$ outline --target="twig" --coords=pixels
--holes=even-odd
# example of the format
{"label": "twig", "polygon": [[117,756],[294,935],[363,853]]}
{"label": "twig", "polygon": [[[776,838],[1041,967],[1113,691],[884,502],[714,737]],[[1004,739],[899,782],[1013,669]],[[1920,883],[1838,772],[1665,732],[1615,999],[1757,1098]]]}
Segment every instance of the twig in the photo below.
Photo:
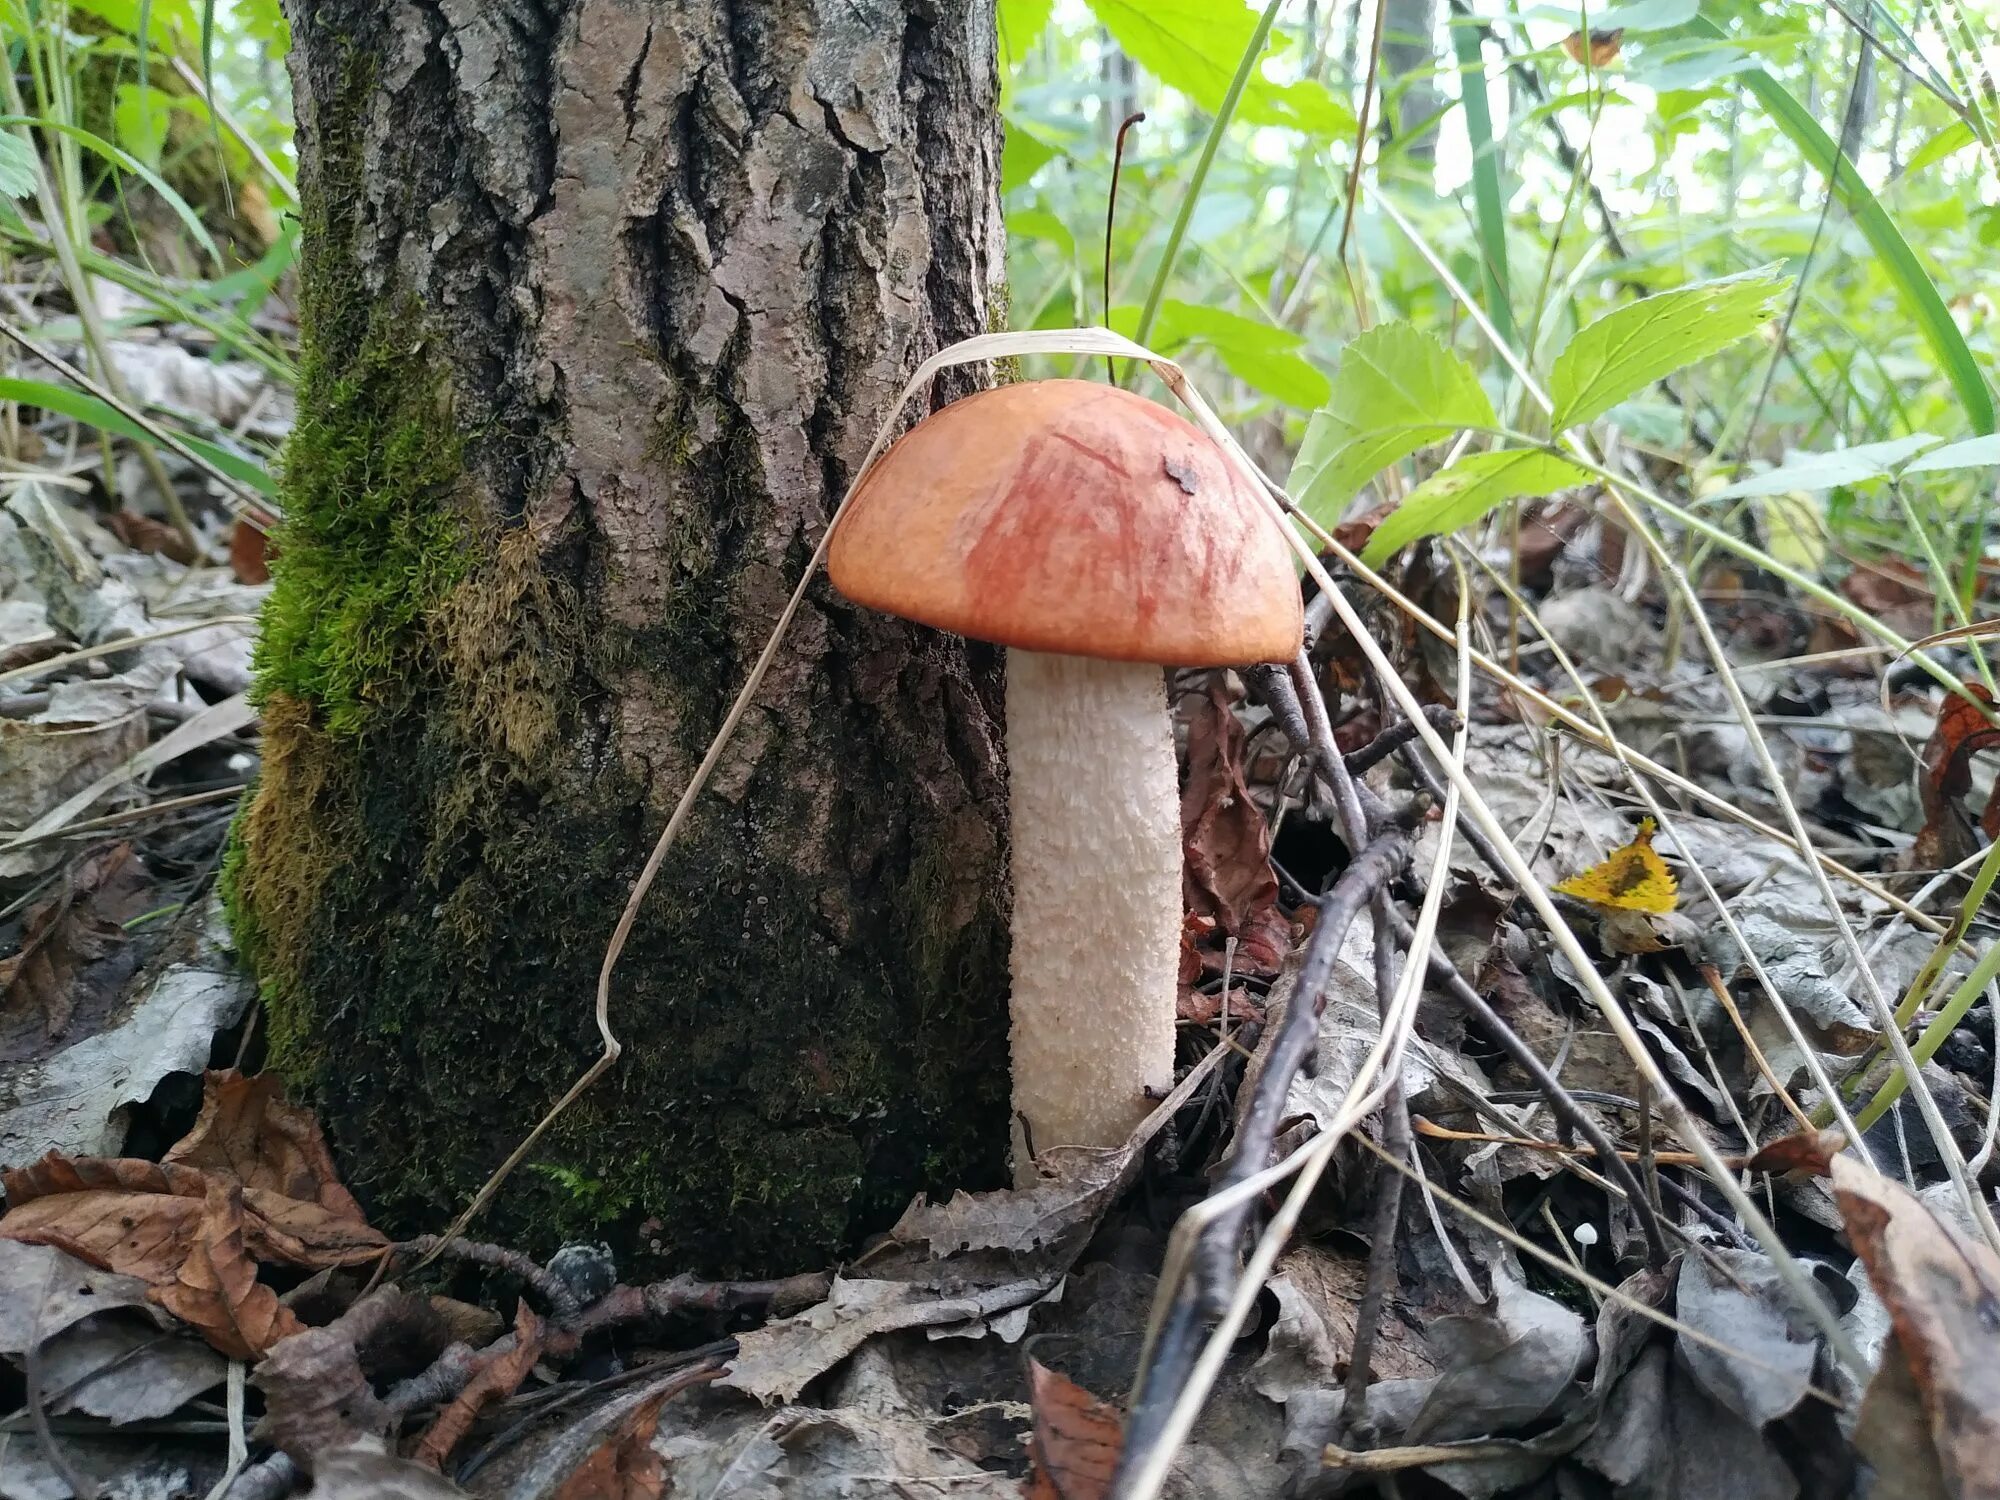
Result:
{"label": "twig", "polygon": [[[1272,1036],[1228,1166],[1209,1196],[1218,1195],[1255,1174],[1268,1161],[1289,1083],[1316,1045],[1325,989],[1348,931],[1364,903],[1395,874],[1407,855],[1409,834],[1396,829],[1363,849],[1320,901],[1318,918],[1277,1034]],[[1125,1453],[1144,1452],[1158,1438],[1193,1365],[1211,1298],[1223,1294],[1231,1276],[1231,1263],[1247,1207],[1222,1215],[1210,1226],[1196,1252],[1196,1270],[1179,1283],[1139,1389],[1135,1390],[1125,1435]]]}
{"label": "twig", "polygon": [[711,1282],[684,1275],[643,1287],[619,1286],[589,1309],[576,1324],[576,1332],[585,1335],[624,1324],[696,1314],[721,1315],[749,1309],[770,1309],[776,1314],[822,1301],[831,1285],[831,1274],[816,1271],[779,1280]]}
{"label": "twig", "polygon": [[[1104,325],[1110,327],[1112,302],[1111,292],[1113,251],[1112,242],[1122,158],[1128,132],[1147,118],[1144,111],[1137,111],[1124,119],[1116,132],[1110,182],[1107,195],[1105,235],[1102,276]],[[1107,355],[1107,377],[1114,385],[1117,379],[1112,357]]]}
{"label": "twig", "polygon": [[[1403,750],[1417,738],[1417,731],[1412,721],[1400,720],[1382,729],[1371,741],[1344,755],[1346,767],[1351,775],[1360,776],[1389,755]],[[1440,733],[1454,733],[1459,727],[1456,713],[1443,704],[1426,705],[1425,716]],[[1432,788],[1437,800],[1442,801],[1442,792]]]}
{"label": "twig", "polygon": [[[1606,1176],[1624,1192],[1647,1240],[1649,1265],[1656,1268],[1665,1265],[1670,1256],[1661,1227],[1635,1175],[1597,1121],[1584,1111],[1528,1044],[1490,1007],[1441,950],[1433,948],[1429,961],[1430,979],[1444,988],[1488,1038],[1500,1046],[1537,1086],[1561,1121],[1577,1132],[1593,1148]],[[1408,925],[1397,913],[1398,941],[1407,943],[1411,934]]]}
{"label": "twig", "polygon": [[503,1246],[464,1239],[425,1235],[398,1244],[395,1249],[396,1256],[417,1256],[424,1265],[443,1258],[510,1273],[527,1284],[545,1301],[558,1325],[565,1328],[575,1324],[584,1309],[566,1282],[527,1255]]}
{"label": "twig", "polygon": [[[1342,1412],[1342,1429],[1351,1435],[1365,1430],[1373,1349],[1389,1300],[1397,1284],[1397,1249],[1404,1174],[1390,1171],[1380,1174],[1364,1291],[1356,1312]],[[1395,987],[1393,929],[1386,893],[1378,891],[1375,900],[1375,976],[1383,1024],[1388,1025],[1390,999]],[[1399,1072],[1392,1077],[1383,1106],[1385,1152],[1396,1161],[1407,1159],[1412,1149],[1411,1122]]]}
{"label": "twig", "polygon": [[[1407,858],[1410,840],[1406,830],[1395,829],[1378,836],[1355,857],[1320,903],[1317,922],[1279,1030],[1271,1042],[1228,1161],[1212,1190],[1217,1193],[1238,1185],[1268,1165],[1291,1082],[1316,1052],[1327,987],[1348,931],[1361,910],[1395,876]],[[1202,1283],[1204,1299],[1211,1312],[1231,1279],[1230,1267],[1248,1207],[1217,1220],[1204,1241]]]}

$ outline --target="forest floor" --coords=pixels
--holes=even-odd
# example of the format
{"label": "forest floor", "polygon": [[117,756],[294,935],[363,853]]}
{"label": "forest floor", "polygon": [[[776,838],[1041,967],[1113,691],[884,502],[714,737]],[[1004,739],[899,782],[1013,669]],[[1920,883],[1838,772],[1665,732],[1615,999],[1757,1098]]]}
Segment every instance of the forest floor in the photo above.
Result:
{"label": "forest floor", "polygon": [[[73,419],[51,411],[18,435],[0,526],[0,1009],[0,1497],[130,1495],[341,1496],[1106,1496],[1154,1494],[1767,1497],[2000,1493],[2000,1267],[1988,1202],[1995,1182],[1994,967],[1980,952],[2000,796],[1977,815],[1980,750],[1999,742],[1976,684],[1955,695],[1769,577],[1710,567],[1701,594],[1729,670],[1717,671],[1662,576],[1581,491],[1529,510],[1517,537],[1420,551],[1384,587],[1329,553],[1345,605],[1383,654],[1372,661],[1344,612],[1317,601],[1309,670],[1187,673],[1177,679],[1187,859],[1180,1086],[1124,1149],[1051,1153],[1036,1187],[918,1204],[861,1255],[773,1282],[626,1284],[604,1249],[572,1245],[546,1262],[472,1239],[389,1241],[342,1186],[314,1119],[242,1065],[256,1058],[256,991],[232,955],[213,889],[229,820],[258,763],[249,660],[267,569],[258,518],[199,468],[170,460],[191,525],[128,508],[92,477],[104,457]],[[127,384],[223,428],[283,430],[285,401],[251,369],[138,334],[117,341]],[[1846,596],[1913,638],[1932,630],[1938,603],[1914,571],[1856,564]],[[1925,648],[1954,680],[1975,673],[1962,638]],[[1430,954],[1425,985],[1398,981],[1412,941]]]}

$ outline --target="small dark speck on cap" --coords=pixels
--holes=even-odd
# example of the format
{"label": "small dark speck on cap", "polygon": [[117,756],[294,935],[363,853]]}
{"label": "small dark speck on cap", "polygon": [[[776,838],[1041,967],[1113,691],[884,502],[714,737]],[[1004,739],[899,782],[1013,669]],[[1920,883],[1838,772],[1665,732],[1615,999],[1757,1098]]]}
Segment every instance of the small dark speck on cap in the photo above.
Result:
{"label": "small dark speck on cap", "polygon": [[1195,472],[1191,465],[1177,463],[1173,458],[1163,458],[1163,468],[1167,476],[1175,482],[1186,495],[1193,496],[1197,491],[1197,482]]}

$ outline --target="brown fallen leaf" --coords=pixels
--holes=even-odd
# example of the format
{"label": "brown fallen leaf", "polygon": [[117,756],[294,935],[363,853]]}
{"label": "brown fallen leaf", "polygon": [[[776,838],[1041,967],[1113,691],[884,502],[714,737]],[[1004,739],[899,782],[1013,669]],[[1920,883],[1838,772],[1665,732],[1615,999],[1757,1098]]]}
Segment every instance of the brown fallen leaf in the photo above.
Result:
{"label": "brown fallen leaf", "polygon": [[184,565],[192,565],[197,559],[197,553],[184,536],[172,526],[154,518],[128,510],[119,510],[105,519],[106,528],[130,549],[145,554],[157,554]]}
{"label": "brown fallen leaf", "polygon": [[287,1199],[316,1204],[335,1215],[359,1221],[365,1218],[357,1202],[340,1182],[318,1121],[311,1111],[284,1101],[276,1075],[248,1077],[232,1069],[211,1071],[205,1076],[203,1109],[188,1134],[165,1154],[165,1162],[196,1168],[234,1179],[246,1188],[266,1190]]}
{"label": "brown fallen leaf", "polygon": [[[1906,858],[1911,869],[1938,869],[1957,863],[1980,848],[1973,825],[1962,801],[1971,784],[1971,758],[1976,752],[2000,746],[2000,728],[1994,727],[1991,697],[1980,683],[1965,683],[1966,690],[1977,703],[1957,694],[1946,695],[1920,758],[1919,792],[1926,819]],[[2000,808],[1990,803],[1981,821],[1989,838],[2000,832]]]}
{"label": "brown fallen leaf", "polygon": [[250,1377],[265,1399],[265,1413],[254,1431],[258,1440],[272,1444],[310,1471],[319,1453],[386,1434],[392,1420],[362,1370],[353,1336],[340,1328],[308,1328],[276,1344]]}
{"label": "brown fallen leaf", "polygon": [[152,879],[127,842],[85,857],[65,873],[57,892],[29,910],[19,952],[0,960],[0,1008],[28,1007],[40,1015],[47,1035],[53,1037],[65,1030],[91,983],[93,966],[115,954],[127,939],[122,925],[150,909],[153,892]]}
{"label": "brown fallen leaf", "polygon": [[[1198,990],[1184,988],[1179,995],[1177,1005],[1177,1019],[1203,1025],[1215,1023],[1222,1014],[1222,994],[1206,994]],[[1229,1015],[1233,1025],[1248,1021],[1262,1023],[1265,1017],[1263,1001],[1242,986],[1231,986],[1229,993]]]}
{"label": "brown fallen leaf", "polygon": [[[1886,1308],[1948,1493],[1961,1500],[2000,1497],[2000,1255],[1937,1216],[1912,1191],[1846,1155],[1830,1162],[1834,1195],[1850,1240]],[[1881,1431],[1889,1410],[1909,1404],[1890,1400],[1887,1389],[1878,1404],[1877,1443],[1908,1453],[1918,1435],[1906,1431],[1891,1445]]]}
{"label": "brown fallen leaf", "polygon": [[270,581],[270,560],[277,556],[277,549],[268,539],[268,530],[239,517],[232,527],[229,552],[230,565],[239,582],[249,585],[258,585]]}
{"label": "brown fallen leaf", "polygon": [[1213,683],[1194,709],[1188,732],[1188,776],[1181,807],[1184,853],[1184,903],[1189,914],[1215,923],[1204,946],[1204,966],[1221,973],[1224,939],[1237,938],[1234,973],[1269,977],[1279,973],[1292,942],[1291,922],[1278,905],[1278,882],[1269,862],[1270,842],[1264,815],[1249,793],[1243,766],[1247,738],[1219,684]]}
{"label": "brown fallen leaf", "polygon": [[1122,1417],[1116,1408],[1061,1374],[1029,1358],[1029,1381],[1034,1423],[1029,1448],[1033,1468],[1025,1490],[1026,1500],[1104,1500],[1122,1448]]}
{"label": "brown fallen leaf", "polygon": [[651,1446],[665,1397],[654,1397],[636,1408],[622,1429],[598,1448],[565,1480],[555,1500],[658,1500],[665,1488],[665,1462]]}
{"label": "brown fallen leaf", "polygon": [[1751,1171],[1778,1173],[1800,1171],[1815,1176],[1825,1176],[1830,1172],[1832,1161],[1845,1147],[1845,1136],[1840,1130],[1824,1129],[1811,1132],[1802,1130],[1767,1143],[1752,1156],[1747,1165]]}
{"label": "brown fallen leaf", "polygon": [[31,1166],[0,1174],[11,1207],[0,1221],[0,1238],[56,1247],[89,1263],[146,1281],[151,1299],[193,1325],[214,1347],[233,1358],[251,1358],[303,1325],[256,1276],[258,1262],[318,1270],[377,1258],[389,1242],[368,1224],[335,1176],[316,1122],[275,1095],[269,1084],[219,1072],[209,1076],[209,1099],[194,1130],[159,1163],[119,1158],[69,1158],[53,1152]]}
{"label": "brown fallen leaf", "polygon": [[1840,592],[1892,631],[1914,638],[1927,634],[1933,627],[1937,602],[1924,571],[1895,557],[1857,563],[1840,586]]}
{"label": "brown fallen leaf", "polygon": [[171,1281],[151,1291],[151,1298],[201,1333],[212,1346],[229,1358],[254,1361],[280,1340],[304,1329],[295,1315],[280,1303],[273,1289],[258,1280],[256,1266],[245,1247],[243,1191],[240,1186],[212,1178],[192,1247]]}
{"label": "brown fallen leaf", "polygon": [[439,1471],[486,1406],[511,1396],[533,1368],[542,1351],[545,1332],[543,1321],[523,1302],[518,1305],[512,1346],[492,1352],[454,1400],[444,1409],[411,1456],[415,1463]]}
{"label": "brown fallen leaf", "polygon": [[158,1164],[117,1159],[72,1161],[52,1154],[32,1167],[4,1174],[4,1183],[11,1207],[0,1223],[0,1236],[24,1243],[50,1245],[99,1267],[140,1278],[152,1286],[165,1285],[186,1258],[204,1211],[208,1182],[200,1173],[163,1169]]}
{"label": "brown fallen leaf", "polygon": [[566,1479],[553,1500],[656,1500],[664,1493],[667,1474],[665,1461],[652,1447],[662,1405],[689,1387],[715,1379],[721,1372],[720,1365],[688,1369],[632,1409],[611,1433]]}

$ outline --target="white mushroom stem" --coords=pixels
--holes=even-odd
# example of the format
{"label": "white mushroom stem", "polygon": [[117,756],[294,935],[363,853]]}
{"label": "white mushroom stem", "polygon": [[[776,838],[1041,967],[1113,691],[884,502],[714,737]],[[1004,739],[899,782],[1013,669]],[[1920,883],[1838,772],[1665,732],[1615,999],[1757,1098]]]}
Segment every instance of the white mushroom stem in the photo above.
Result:
{"label": "white mushroom stem", "polygon": [[1054,1146],[1119,1146],[1173,1082],[1177,979],[1182,907],[1182,860],[1175,752],[1160,667],[1013,650],[1007,656],[1007,722],[1013,879],[1011,1040],[1016,1181],[1024,1185],[1035,1179],[1026,1143],[1039,1152]]}

